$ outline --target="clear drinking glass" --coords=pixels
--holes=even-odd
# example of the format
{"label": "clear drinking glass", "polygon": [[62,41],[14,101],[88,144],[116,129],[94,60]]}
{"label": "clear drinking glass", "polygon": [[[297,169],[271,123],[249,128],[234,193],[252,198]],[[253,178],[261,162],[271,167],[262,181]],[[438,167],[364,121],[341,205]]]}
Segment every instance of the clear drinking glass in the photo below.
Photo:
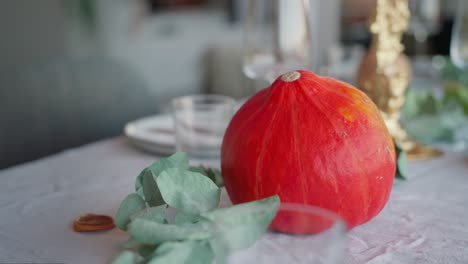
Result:
{"label": "clear drinking glass", "polygon": [[244,55],[243,70],[247,77],[257,80],[265,80],[271,82],[275,80],[277,76],[289,71],[304,68],[309,68],[311,63],[310,44],[311,40],[310,17],[310,0],[248,0],[246,17],[245,18],[245,32]]}
{"label": "clear drinking glass", "polygon": [[346,234],[347,228],[345,223],[340,216],[331,211],[314,206],[290,203],[281,203],[275,221],[280,221],[284,223],[288,223],[289,233],[274,231],[268,231],[251,247],[244,250],[231,252],[227,254],[227,256],[217,260],[216,263],[235,264],[248,264],[252,263],[259,264],[282,264],[286,263],[291,264],[343,264],[346,245]]}
{"label": "clear drinking glass", "polygon": [[453,30],[450,51],[450,55],[452,60],[456,66],[463,69],[467,68],[468,64],[468,1],[464,0],[459,0],[459,4]]}
{"label": "clear drinking glass", "polygon": [[195,95],[179,97],[172,100],[172,109],[176,138],[176,150],[186,152],[190,157],[201,158],[218,158],[220,155],[220,150],[224,134],[228,124],[233,114],[235,105],[235,100],[229,97],[220,95]]}

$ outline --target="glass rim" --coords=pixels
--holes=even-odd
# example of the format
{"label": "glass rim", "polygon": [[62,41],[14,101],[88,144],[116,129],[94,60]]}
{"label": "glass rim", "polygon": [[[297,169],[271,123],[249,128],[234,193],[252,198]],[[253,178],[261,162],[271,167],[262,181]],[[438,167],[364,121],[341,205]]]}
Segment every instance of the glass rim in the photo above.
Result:
{"label": "glass rim", "polygon": [[349,227],[346,221],[337,213],[331,210],[327,209],[314,205],[290,202],[281,202],[277,212],[277,214],[281,212],[295,212],[323,217],[329,220],[333,221],[333,228],[338,228],[339,230],[343,229],[341,232],[345,233],[349,231]]}
{"label": "glass rim", "polygon": [[[342,217],[333,211],[314,205],[310,205],[301,203],[287,202],[281,202],[275,217],[281,212],[288,213],[288,212],[297,213],[310,214],[310,216],[316,216],[325,218],[332,221],[332,224],[327,228],[316,233],[290,233],[274,229],[271,228],[271,223],[265,232],[262,237],[267,234],[276,235],[284,235],[294,237],[305,237],[307,236],[319,238],[321,234],[325,234],[328,230],[332,232],[326,234],[331,236],[326,239],[325,243],[329,243],[328,249],[335,248],[335,245],[342,243],[346,243],[347,238],[348,226]],[[249,248],[246,248],[239,250],[230,251],[228,246],[225,244],[226,242],[221,235],[220,237],[220,247],[224,250],[223,255],[215,256],[217,263],[229,263],[227,261],[231,255],[241,252]],[[258,210],[267,210],[268,206],[262,207]],[[215,223],[215,229],[217,233],[218,223]],[[263,238],[259,238],[255,243],[261,240]]]}
{"label": "glass rim", "polygon": [[[289,213],[287,212],[296,213],[301,213],[305,215],[313,216],[317,216],[329,220],[333,222],[332,226],[336,226],[339,228],[343,227],[345,233],[349,230],[347,222],[337,213],[331,210],[320,207],[319,206],[300,203],[288,202],[280,202],[275,218],[279,213]],[[264,205],[260,205],[254,210],[269,210],[269,206]]]}
{"label": "glass rim", "polygon": [[[173,98],[171,101],[173,107],[177,108],[192,107],[202,106],[205,107],[215,107],[227,105],[234,105],[237,101],[231,97],[226,95],[212,94],[196,94],[194,95],[187,95]],[[208,103],[205,101],[211,101]]]}
{"label": "glass rim", "polygon": [[304,213],[309,214],[314,214],[326,217],[330,219],[335,220],[338,222],[346,223],[342,217],[340,215],[333,211],[314,205],[290,202],[281,202],[279,207],[278,212],[283,211],[291,211]]}

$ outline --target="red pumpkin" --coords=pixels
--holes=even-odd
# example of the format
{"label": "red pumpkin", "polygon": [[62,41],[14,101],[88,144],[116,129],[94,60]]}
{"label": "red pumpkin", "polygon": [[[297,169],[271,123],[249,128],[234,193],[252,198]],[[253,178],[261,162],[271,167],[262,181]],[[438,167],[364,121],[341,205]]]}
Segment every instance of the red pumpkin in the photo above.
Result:
{"label": "red pumpkin", "polygon": [[[278,194],[283,202],[299,203],[317,206],[331,210],[342,216],[350,228],[368,221],[380,212],[388,200],[392,186],[396,168],[396,158],[392,139],[378,110],[372,101],[362,92],[350,85],[331,78],[322,77],[308,71],[302,70],[285,74],[277,79],[271,86],[260,91],[247,101],[234,116],[228,127],[223,141],[221,163],[225,186],[232,202],[236,204],[255,200]],[[291,225],[294,220],[277,217],[271,226],[276,230],[298,232]]]}

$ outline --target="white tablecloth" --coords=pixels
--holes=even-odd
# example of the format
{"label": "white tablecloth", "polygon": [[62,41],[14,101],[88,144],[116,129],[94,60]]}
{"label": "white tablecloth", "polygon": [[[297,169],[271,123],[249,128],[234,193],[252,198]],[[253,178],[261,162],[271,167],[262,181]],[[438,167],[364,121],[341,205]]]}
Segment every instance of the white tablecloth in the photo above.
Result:
{"label": "white tablecloth", "polygon": [[[116,138],[70,150],[54,156],[6,170],[0,171],[0,263],[105,263],[117,253],[119,244],[127,239],[127,235],[118,229],[90,234],[72,232],[71,226],[73,219],[82,213],[93,212],[114,215],[122,199],[133,190],[135,175],[157,158],[138,151],[129,146],[123,138]],[[346,264],[415,263],[468,263],[468,160],[460,155],[450,154],[441,158],[428,161],[411,162],[410,167],[411,180],[404,182],[396,182],[390,200],[383,212],[370,222],[354,229],[348,233],[348,250],[346,258]]]}

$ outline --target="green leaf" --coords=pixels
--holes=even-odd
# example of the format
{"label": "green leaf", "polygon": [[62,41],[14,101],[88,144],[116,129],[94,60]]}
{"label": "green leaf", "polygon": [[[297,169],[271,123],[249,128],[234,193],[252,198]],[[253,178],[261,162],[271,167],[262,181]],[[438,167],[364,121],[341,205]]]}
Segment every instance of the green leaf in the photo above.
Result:
{"label": "green leaf", "polygon": [[129,251],[125,251],[123,252],[115,258],[114,259],[111,263],[114,264],[136,264],[138,260],[138,256],[133,252]]}
{"label": "green leaf", "polygon": [[145,199],[144,194],[142,186],[141,188],[137,189],[135,193],[141,197],[143,199]]}
{"label": "green leaf", "polygon": [[452,130],[453,131],[462,127],[466,124],[468,124],[468,116],[467,116],[463,113],[463,109],[458,105],[448,105],[443,108],[439,114],[441,125],[440,123],[441,126]]}
{"label": "green leaf", "polygon": [[218,237],[215,238],[215,242],[225,246],[229,250],[235,250],[247,248],[255,243],[265,232],[279,209],[280,201],[279,197],[276,195],[271,197],[256,201],[218,209],[208,212],[202,214],[202,216],[216,223]]}
{"label": "green leaf", "polygon": [[[230,250],[248,247],[261,237],[276,214],[279,206],[279,197],[275,196],[249,203],[218,209],[221,191],[214,183],[222,184],[221,174],[218,170],[189,167],[187,156],[181,152],[167,158],[161,159],[142,171],[138,176],[135,183],[136,193],[130,195],[123,201],[116,218],[119,226],[130,234],[131,240],[127,243],[126,248],[136,251],[139,255],[128,252],[119,257],[124,261],[131,261],[141,263],[191,263],[198,264],[211,263],[214,257],[213,252],[217,252],[217,260],[221,260]],[[168,219],[170,215],[167,211],[168,205],[176,209],[176,213],[174,219]]]}
{"label": "green leaf", "polygon": [[136,219],[143,219],[152,221],[160,223],[166,223],[166,210],[167,206],[166,205],[162,205],[160,206],[147,208],[138,212],[131,217],[131,221],[133,221]]}
{"label": "green leaf", "polygon": [[427,91],[416,91],[412,89],[408,89],[405,100],[405,103],[402,110],[404,117],[410,119],[426,114],[432,115],[437,113],[440,107],[440,103],[438,101],[431,92]]}
{"label": "green leaf", "polygon": [[205,168],[207,177],[211,179],[218,187],[223,187],[224,185],[224,183],[221,172],[220,170],[213,168]]}
{"label": "green leaf", "polygon": [[156,250],[157,246],[151,245],[144,245],[139,242],[131,238],[125,242],[121,245],[122,250],[136,252],[142,257],[145,258],[149,256]]}
{"label": "green leaf", "polygon": [[[464,86],[459,78],[457,82],[446,82],[444,89],[445,91],[443,99],[437,99],[432,91],[420,91],[409,89],[408,90],[404,107],[401,121],[408,134],[419,141],[428,144],[436,142],[442,142],[453,143],[456,139],[457,129],[468,123],[468,87]],[[462,77],[466,76],[466,74],[459,76]]]}
{"label": "green leaf", "polygon": [[135,189],[136,193],[142,197],[144,200],[143,185],[143,176],[146,172],[147,170],[145,167],[145,169],[141,171],[139,175],[137,177],[135,181]]}
{"label": "green leaf", "polygon": [[202,166],[198,167],[191,166],[189,170],[193,172],[196,172],[204,175],[211,179],[218,187],[223,187],[224,185],[223,179],[220,170],[213,168],[207,168]]}
{"label": "green leaf", "polygon": [[405,152],[397,145],[395,145],[397,157],[397,165],[396,176],[394,176],[398,179],[405,180],[407,179],[407,157]]}
{"label": "green leaf", "polygon": [[418,98],[416,94],[411,87],[409,87],[406,94],[405,98],[405,102],[402,108],[402,113],[404,118],[412,118],[418,115],[419,113],[419,105]]}
{"label": "green leaf", "polygon": [[145,199],[149,206],[159,206],[164,204],[164,201],[161,195],[161,193],[155,178],[156,178],[154,174],[148,169],[147,169],[144,174],[142,180],[142,187]]}
{"label": "green leaf", "polygon": [[454,135],[454,130],[447,127],[442,124],[442,116],[436,115],[438,116],[430,115],[426,115],[418,118],[414,119],[409,122],[406,122],[404,126],[408,133],[413,137],[424,143],[429,144],[438,141],[445,141],[449,142],[453,141]]}
{"label": "green leaf", "polygon": [[122,230],[127,230],[127,225],[129,224],[132,215],[146,208],[145,201],[137,194],[133,193],[129,195],[123,200],[115,217],[115,222],[116,226]]}
{"label": "green leaf", "polygon": [[195,264],[203,264],[212,263],[213,257],[213,253],[209,245],[206,241],[184,241],[182,242],[167,242],[158,247],[153,256],[152,260],[149,261],[148,264],[169,264],[167,263],[176,264],[182,264],[186,263]]}
{"label": "green leaf", "polygon": [[190,214],[180,211],[176,213],[175,217],[174,222],[176,225],[185,224],[192,224],[197,222],[200,220],[200,216],[195,214]]}
{"label": "green leaf", "polygon": [[137,177],[135,184],[135,188],[137,191],[142,188],[143,183],[142,179],[146,171],[149,170],[157,177],[160,173],[166,169],[171,168],[189,169],[188,156],[184,153],[178,152],[167,158],[162,158],[152,164],[142,171]]}
{"label": "green leaf", "polygon": [[206,172],[204,168],[200,166],[201,167],[191,166],[190,165],[189,171],[202,174],[206,176],[207,176]]}
{"label": "green leaf", "polygon": [[192,225],[180,225],[164,224],[145,219],[135,219],[128,225],[128,231],[132,237],[132,238],[141,243],[147,245],[157,245],[163,242],[172,241],[198,239],[205,239],[211,237],[210,225],[207,221],[199,222]]}
{"label": "green leaf", "polygon": [[121,244],[120,247],[121,249],[126,250],[134,251],[136,249],[140,246],[140,243],[130,238],[131,239],[129,239]]}
{"label": "green leaf", "polygon": [[178,152],[167,158],[162,158],[154,163],[148,167],[153,173],[154,175],[159,176],[160,173],[167,169],[172,168],[177,168],[187,170],[189,169],[189,164],[188,157],[185,153],[181,152]]}
{"label": "green leaf", "polygon": [[422,101],[421,113],[428,114],[437,114],[439,108],[440,108],[439,104],[437,100],[431,92],[428,92],[425,96],[423,102]]}
{"label": "green leaf", "polygon": [[455,83],[451,83],[445,87],[445,93],[444,98],[443,100],[444,104],[448,104],[452,102],[454,102],[458,104],[462,107],[465,114],[468,115],[468,87],[466,87],[460,84]]}
{"label": "green leaf", "polygon": [[196,214],[214,209],[219,205],[221,190],[209,179],[201,174],[177,168],[172,168],[164,171],[156,178],[157,184],[160,188],[163,199],[169,205],[183,212],[187,213]]}
{"label": "green leaf", "polygon": [[157,246],[151,245],[143,245],[138,248],[138,252],[142,258],[148,259],[152,258],[153,254],[155,254],[155,252],[157,248]]}

